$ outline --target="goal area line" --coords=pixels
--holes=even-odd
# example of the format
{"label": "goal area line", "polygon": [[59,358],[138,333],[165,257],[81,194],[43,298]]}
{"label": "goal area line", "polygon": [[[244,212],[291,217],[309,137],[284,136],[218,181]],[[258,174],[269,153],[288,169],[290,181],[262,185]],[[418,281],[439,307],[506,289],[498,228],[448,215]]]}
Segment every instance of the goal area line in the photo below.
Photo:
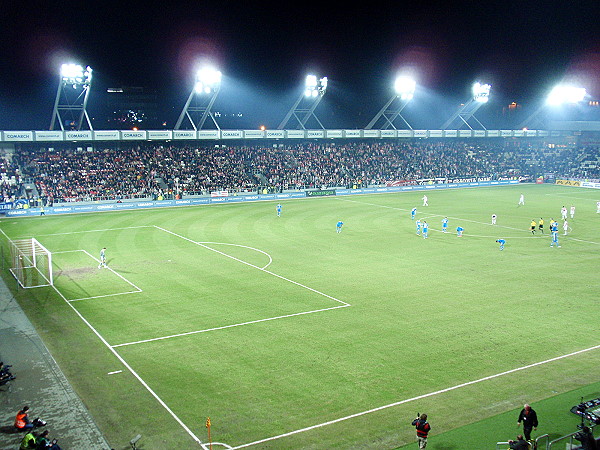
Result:
{"label": "goal area line", "polygon": [[[85,297],[76,298],[72,299],[67,299],[65,295],[59,292],[61,296],[68,302],[74,302],[93,299],[112,297],[117,296],[130,294],[134,294],[143,292],[143,290],[113,269],[107,266],[106,269],[118,277],[133,288],[133,290],[129,291],[118,292],[109,294],[104,294]],[[94,261],[94,266],[101,262],[91,254],[85,249],[75,249],[77,250],[73,250],[57,251],[52,253],[58,255],[58,254],[75,253],[79,252],[83,253],[87,256]],[[55,287],[56,290],[59,291],[59,289]]]}

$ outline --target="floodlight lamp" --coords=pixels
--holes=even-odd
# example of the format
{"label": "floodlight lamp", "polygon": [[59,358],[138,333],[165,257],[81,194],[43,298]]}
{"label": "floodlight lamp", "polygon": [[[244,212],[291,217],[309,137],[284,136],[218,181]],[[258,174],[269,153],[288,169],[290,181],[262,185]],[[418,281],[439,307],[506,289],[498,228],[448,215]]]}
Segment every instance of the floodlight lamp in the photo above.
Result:
{"label": "floodlight lamp", "polygon": [[81,65],[75,64],[63,64],[61,67],[61,78],[64,84],[71,84],[75,87],[78,85],[89,85],[91,82],[92,73],[92,69],[88,66],[84,69]]}
{"label": "floodlight lamp", "polygon": [[550,93],[547,99],[547,105],[555,106],[567,103],[573,104],[581,102],[587,94],[586,88],[578,88],[570,86],[556,86]]}
{"label": "floodlight lamp", "polygon": [[476,102],[485,103],[489,101],[489,95],[491,88],[491,84],[482,84],[478,82],[475,82],[472,88],[473,98]]}
{"label": "floodlight lamp", "polygon": [[396,79],[394,87],[397,94],[402,100],[408,101],[412,99],[416,88],[416,84],[415,80],[405,76],[401,76]]}
{"label": "floodlight lamp", "polygon": [[313,89],[317,87],[317,77],[314,75],[308,75],[306,78],[305,85],[307,89]]}
{"label": "floodlight lamp", "polygon": [[327,88],[328,82],[328,78],[326,77],[324,77],[319,80],[319,86],[320,90],[324,92]]}
{"label": "floodlight lamp", "polygon": [[194,88],[197,93],[204,93],[209,94],[220,86],[222,75],[220,71],[210,68],[204,68],[199,70],[196,77],[196,83]]}

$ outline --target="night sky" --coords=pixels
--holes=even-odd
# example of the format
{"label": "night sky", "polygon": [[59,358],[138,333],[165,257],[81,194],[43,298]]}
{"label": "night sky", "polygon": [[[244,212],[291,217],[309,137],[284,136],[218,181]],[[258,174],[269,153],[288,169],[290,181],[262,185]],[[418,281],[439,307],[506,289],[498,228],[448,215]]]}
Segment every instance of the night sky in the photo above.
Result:
{"label": "night sky", "polygon": [[594,99],[600,97],[600,0],[543,1],[433,2],[248,2],[199,0],[195,2],[100,2],[13,2],[3,4],[0,32],[0,129],[46,129],[49,125],[61,62],[74,61],[94,67],[94,88],[100,95],[107,87],[138,86],[156,90],[164,104],[166,121],[173,123],[192,88],[194,68],[203,61],[216,65],[224,73],[223,88],[217,102],[224,111],[242,111],[252,129],[262,121],[274,128],[298,95],[308,71],[330,79],[330,87],[322,104],[326,127],[363,127],[391,95],[394,75],[408,69],[418,81],[422,106],[435,110],[435,103],[465,101],[474,80],[492,83],[493,104],[499,105],[513,101],[529,105],[540,100],[556,82],[567,80],[586,87]]}

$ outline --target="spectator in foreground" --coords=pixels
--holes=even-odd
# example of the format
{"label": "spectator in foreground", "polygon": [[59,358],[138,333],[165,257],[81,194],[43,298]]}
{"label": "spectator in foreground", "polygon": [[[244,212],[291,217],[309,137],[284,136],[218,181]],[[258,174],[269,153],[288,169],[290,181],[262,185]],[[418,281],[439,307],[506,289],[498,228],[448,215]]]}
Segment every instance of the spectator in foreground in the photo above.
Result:
{"label": "spectator in foreground", "polygon": [[573,437],[577,440],[581,442],[581,446],[582,450],[597,450],[597,445],[595,440],[591,429],[587,426],[583,426],[581,430],[576,433]]}
{"label": "spectator in foreground", "polygon": [[47,425],[45,424],[47,423],[39,418],[37,418],[32,421],[30,420],[28,415],[29,411],[29,407],[24,405],[23,409],[18,412],[15,418],[14,426],[19,430],[30,430],[35,427]]}
{"label": "spectator in foreground", "polygon": [[32,431],[30,429],[25,435],[22,440],[20,445],[19,450],[27,450],[36,449],[36,438]]}
{"label": "spectator in foreground", "polygon": [[530,448],[529,444],[525,439],[524,441],[523,435],[518,435],[516,440],[510,440],[508,441],[510,449],[515,450],[527,450]]}
{"label": "spectator in foreground", "polygon": [[49,436],[49,430],[44,430],[38,438],[37,443],[36,450],[61,450],[60,446],[57,443],[57,439],[50,440],[48,436]]}

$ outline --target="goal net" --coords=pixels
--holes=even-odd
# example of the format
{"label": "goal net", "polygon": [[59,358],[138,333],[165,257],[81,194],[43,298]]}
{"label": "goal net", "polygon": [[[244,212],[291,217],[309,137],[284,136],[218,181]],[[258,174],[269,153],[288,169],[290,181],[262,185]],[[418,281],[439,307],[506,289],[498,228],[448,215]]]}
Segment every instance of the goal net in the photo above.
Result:
{"label": "goal net", "polygon": [[34,238],[9,241],[11,257],[11,266],[10,271],[17,280],[20,286],[24,288],[30,288],[53,285],[52,262],[52,255],[47,249]]}

